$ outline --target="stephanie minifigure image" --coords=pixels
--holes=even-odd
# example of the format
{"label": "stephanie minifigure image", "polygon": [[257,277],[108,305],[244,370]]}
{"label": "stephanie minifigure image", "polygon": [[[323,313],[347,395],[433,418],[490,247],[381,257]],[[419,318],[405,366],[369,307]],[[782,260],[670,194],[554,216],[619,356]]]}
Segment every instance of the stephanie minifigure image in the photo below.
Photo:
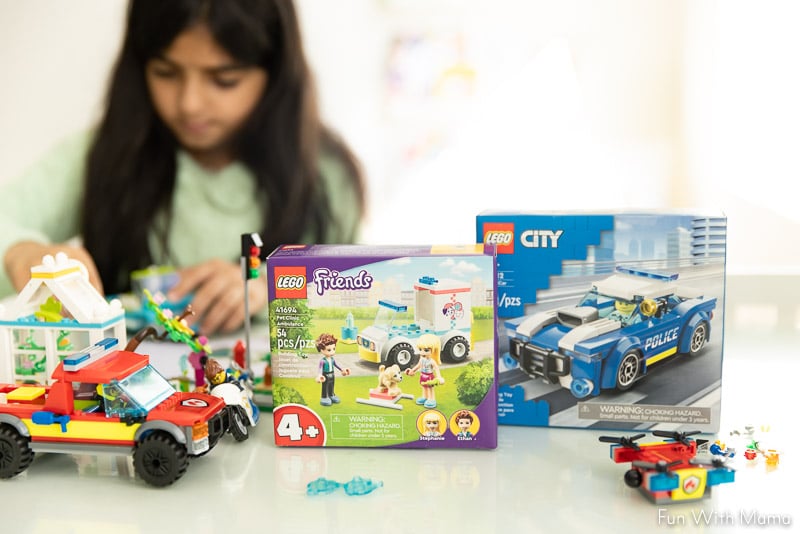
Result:
{"label": "stephanie minifigure image", "polygon": [[335,395],[334,387],[335,385],[335,370],[338,369],[343,376],[347,376],[351,373],[349,368],[341,368],[335,361],[337,338],[328,333],[323,333],[316,339],[316,348],[322,356],[319,363],[319,373],[317,378],[317,382],[321,383],[321,393],[320,404],[323,406],[329,406],[340,403],[339,397]]}
{"label": "stephanie minifigure image", "polygon": [[432,334],[424,334],[418,339],[417,346],[420,356],[418,363],[413,367],[406,370],[406,374],[410,376],[414,376],[418,370],[420,373],[420,384],[422,387],[422,396],[416,399],[416,404],[422,405],[426,408],[435,408],[437,405],[435,397],[434,387],[445,383],[445,379],[441,376],[440,367],[441,363],[440,354],[440,341],[438,337]]}
{"label": "stephanie minifigure image", "polygon": [[418,422],[418,428],[423,437],[441,437],[443,429],[442,426],[443,422],[443,415],[434,410],[429,410],[422,413],[420,417],[421,425]]}

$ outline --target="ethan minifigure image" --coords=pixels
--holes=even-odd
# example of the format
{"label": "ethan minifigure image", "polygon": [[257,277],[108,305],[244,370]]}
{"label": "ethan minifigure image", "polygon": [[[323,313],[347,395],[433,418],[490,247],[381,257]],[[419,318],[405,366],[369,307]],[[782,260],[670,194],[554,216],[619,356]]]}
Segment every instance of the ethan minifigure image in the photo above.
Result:
{"label": "ethan minifigure image", "polygon": [[316,339],[316,347],[318,351],[322,356],[319,363],[319,373],[316,380],[321,384],[321,393],[320,404],[323,406],[330,406],[333,404],[337,404],[341,401],[335,394],[335,370],[338,369],[343,376],[347,376],[351,373],[349,368],[341,368],[335,361],[337,338],[331,334],[327,333],[323,333]]}
{"label": "ethan minifigure image", "polygon": [[406,370],[406,374],[410,376],[414,376],[418,370],[420,374],[420,383],[422,387],[422,395],[416,400],[416,404],[422,405],[426,408],[435,408],[437,405],[434,388],[437,385],[444,384],[445,381],[441,374],[440,369],[441,362],[440,357],[440,340],[436,335],[430,334],[424,334],[419,339],[417,343],[417,348],[420,358],[417,364],[413,367]]}
{"label": "ethan minifigure image", "polygon": [[470,430],[473,423],[473,417],[471,413],[467,410],[461,410],[456,414],[455,418],[456,424],[459,430],[456,435],[457,437],[470,438],[474,436]]}

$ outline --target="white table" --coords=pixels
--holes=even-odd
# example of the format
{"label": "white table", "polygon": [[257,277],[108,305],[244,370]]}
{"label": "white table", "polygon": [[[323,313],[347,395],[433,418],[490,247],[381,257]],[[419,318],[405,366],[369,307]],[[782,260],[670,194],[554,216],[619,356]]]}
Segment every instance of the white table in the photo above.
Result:
{"label": "white table", "polygon": [[[779,468],[769,471],[762,460],[750,466],[739,455],[731,464],[738,470],[736,483],[716,486],[710,499],[687,504],[655,506],[622,482],[626,466],[612,463],[606,445],[596,441],[601,432],[502,426],[497,451],[378,450],[374,449],[280,449],[273,446],[271,414],[266,414],[248,442],[235,443],[229,435],[208,456],[191,461],[186,475],[169,489],[155,489],[134,478],[129,459],[113,457],[40,455],[23,475],[0,483],[2,533],[98,532],[118,534],[162,532],[336,532],[382,534],[405,532],[652,532],[661,528],[688,531],[736,532],[748,528],[747,521],[791,522],[791,527],[771,527],[781,533],[798,529],[800,514],[797,510],[797,422],[796,404],[800,387],[800,337],[798,308],[784,283],[774,284],[775,295],[762,298],[767,282],[751,279],[729,281],[722,404],[722,426],[728,442],[727,430],[750,423],[772,425],[766,438],[782,452]],[[305,484],[321,475],[342,482],[358,476],[380,479],[385,486],[366,496],[348,497],[342,491],[326,496],[306,497]]]}

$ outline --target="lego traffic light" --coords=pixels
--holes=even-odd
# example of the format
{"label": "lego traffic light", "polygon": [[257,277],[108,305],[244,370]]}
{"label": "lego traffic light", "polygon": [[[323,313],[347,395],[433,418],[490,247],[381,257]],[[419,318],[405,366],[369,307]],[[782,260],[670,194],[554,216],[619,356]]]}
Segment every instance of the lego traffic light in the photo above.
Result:
{"label": "lego traffic light", "polygon": [[261,265],[261,249],[263,243],[258,233],[252,233],[250,234],[242,234],[241,238],[242,256],[244,260],[244,270],[243,274],[246,279],[254,279],[258,278],[259,269]]}

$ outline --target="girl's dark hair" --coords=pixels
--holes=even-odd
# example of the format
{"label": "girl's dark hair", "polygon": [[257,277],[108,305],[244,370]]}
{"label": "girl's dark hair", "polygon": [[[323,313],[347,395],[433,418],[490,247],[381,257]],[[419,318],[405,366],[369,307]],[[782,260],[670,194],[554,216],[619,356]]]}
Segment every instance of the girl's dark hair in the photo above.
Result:
{"label": "girl's dark hair", "polygon": [[[364,188],[358,163],[345,144],[321,123],[312,77],[305,58],[295,9],[291,0],[132,0],[128,11],[127,28],[119,58],[112,73],[105,110],[88,157],[81,228],[85,246],[97,264],[106,292],[113,293],[128,289],[131,271],[152,264],[147,234],[155,230],[163,250],[170,251],[167,240],[173,192],[175,184],[177,140],[154,111],[145,80],[146,61],[164,52],[181,32],[196,23],[206,23],[218,44],[241,63],[263,67],[268,73],[267,88],[234,142],[235,157],[251,170],[256,180],[256,193],[263,201],[262,237],[266,251],[279,244],[299,242],[308,230],[314,240],[323,241],[332,216],[328,196],[319,174],[319,155],[324,152],[336,158],[353,180],[363,209]],[[163,215],[165,223],[157,222]]]}

